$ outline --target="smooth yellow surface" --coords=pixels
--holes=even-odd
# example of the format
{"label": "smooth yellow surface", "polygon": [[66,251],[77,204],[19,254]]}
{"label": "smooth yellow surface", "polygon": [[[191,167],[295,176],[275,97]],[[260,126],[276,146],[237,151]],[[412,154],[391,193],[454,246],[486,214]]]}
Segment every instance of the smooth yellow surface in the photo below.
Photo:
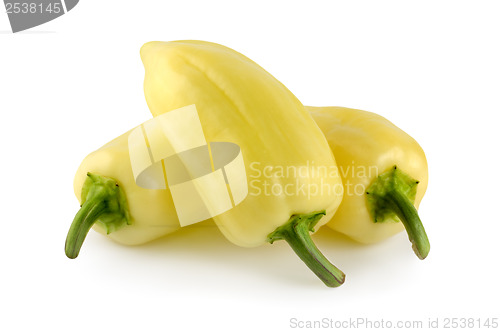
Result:
{"label": "smooth yellow surface", "polygon": [[306,107],[325,135],[335,156],[341,174],[344,187],[344,198],[337,212],[327,225],[333,229],[342,233],[362,243],[372,243],[380,241],[404,230],[402,222],[374,223],[370,216],[365,197],[365,191],[376,177],[396,164],[399,169],[420,182],[417,187],[417,191],[414,204],[417,209],[425,193],[428,183],[428,170],[426,158],[422,149],[415,140],[402,130],[383,117],[370,112],[340,107]]}
{"label": "smooth yellow surface", "polygon": [[[87,171],[115,179],[124,191],[126,196],[132,223],[108,235],[112,239],[120,243],[130,245],[142,244],[170,233],[176,231],[180,226],[169,190],[153,190],[140,187],[136,184],[132,171],[129,153],[127,132],[102,147],[85,158],[77,171],[74,181],[75,194],[80,202],[82,186],[87,176]],[[92,228],[102,234],[107,234],[98,224]]]}
{"label": "smooth yellow surface", "polygon": [[[340,176],[320,176],[315,168],[332,169],[336,167],[335,159],[323,134],[300,102],[287,88],[254,62],[231,49],[213,43],[197,41],[180,41],[176,42],[151,42],[144,45],[140,51],[145,68],[144,91],[149,108],[154,116],[195,103],[207,142],[231,142],[240,146],[247,174],[249,194],[239,205],[213,219],[227,238],[235,244],[243,246],[257,246],[266,242],[266,237],[278,227],[286,223],[293,214],[327,210],[327,215],[320,220],[317,227],[321,226],[333,216],[342,198],[342,187]],[[266,191],[266,183],[282,190]],[[284,167],[290,172],[282,173]]]}

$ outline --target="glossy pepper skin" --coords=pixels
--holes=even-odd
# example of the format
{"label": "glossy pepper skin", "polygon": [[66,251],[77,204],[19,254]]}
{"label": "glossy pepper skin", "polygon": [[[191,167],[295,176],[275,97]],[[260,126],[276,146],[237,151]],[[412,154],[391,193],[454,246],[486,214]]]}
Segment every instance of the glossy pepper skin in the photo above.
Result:
{"label": "glossy pepper skin", "polygon": [[417,212],[418,207],[425,193],[428,183],[428,168],[425,155],[419,144],[405,132],[383,117],[371,112],[341,107],[306,107],[325,135],[336,158],[343,181],[344,189],[344,199],[335,215],[327,225],[331,228],[344,234],[357,241],[364,243],[374,243],[385,239],[406,229],[416,254],[421,260],[426,257],[430,248],[428,239]]}
{"label": "glossy pepper skin", "polygon": [[[153,117],[190,104],[196,105],[207,141],[232,142],[239,145],[243,154],[249,187],[249,194],[242,203],[213,219],[227,239],[239,246],[253,247],[284,238],[308,266],[329,286],[339,286],[344,280],[344,275],[328,262],[309,239],[309,232],[325,224],[334,214],[342,199],[342,187],[340,176],[312,176],[312,168],[321,166],[330,169],[336,169],[335,159],[324,136],[299,100],[282,84],[254,62],[232,49],[213,43],[198,41],[178,41],[174,42],[149,42],[140,49],[145,70],[144,93]],[[289,189],[287,194],[266,194],[265,183]],[[315,194],[294,190],[305,187],[310,188],[323,185],[331,189]],[[307,170],[299,174],[281,176],[282,167],[299,168]],[[264,166],[269,171],[264,175]]]}
{"label": "glossy pepper skin", "polygon": [[69,258],[76,258],[87,234],[91,227],[98,232],[106,235],[116,242],[127,245],[136,245],[145,243],[173,232],[180,228],[171,196],[167,191],[146,189],[138,186],[135,182],[131,167],[128,146],[128,133],[125,133],[87,156],[82,162],[77,171],[74,180],[75,195],[83,205],[75,217],[67,236],[65,252]]}

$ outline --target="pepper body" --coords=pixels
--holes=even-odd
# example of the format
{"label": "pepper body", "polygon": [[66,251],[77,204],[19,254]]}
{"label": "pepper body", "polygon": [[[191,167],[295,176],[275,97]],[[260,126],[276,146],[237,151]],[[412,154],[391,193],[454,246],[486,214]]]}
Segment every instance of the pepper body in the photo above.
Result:
{"label": "pepper body", "polygon": [[[336,158],[342,178],[344,187],[344,199],[337,212],[328,224],[330,228],[342,233],[359,242],[366,243],[374,243],[380,241],[404,230],[399,213],[387,213],[379,209],[370,201],[374,196],[370,196],[370,191],[395,174],[399,181],[404,182],[404,196],[410,200],[414,207],[418,208],[427,188],[428,182],[428,169],[425,155],[419,144],[409,135],[382,116],[369,112],[341,107],[306,107],[325,135]],[[386,202],[382,198],[379,202]],[[422,251],[428,251],[428,247]],[[420,254],[425,257],[426,253]]]}
{"label": "pepper body", "polygon": [[269,241],[268,236],[289,220],[291,216],[325,210],[327,216],[320,219],[316,225],[315,230],[328,221],[336,211],[342,199],[341,178],[337,175],[315,173],[313,168],[335,170],[337,164],[324,136],[298,99],[282,84],[254,62],[234,50],[213,43],[197,41],[180,41],[176,42],[151,42],[144,45],[140,51],[145,68],[144,92],[151,113],[155,116],[186,105],[196,104],[207,141],[228,141],[239,145],[243,154],[249,187],[249,194],[243,202],[228,212],[213,218],[226,238],[237,245],[249,247],[257,246]]}
{"label": "pepper body", "polygon": [[74,192],[80,203],[86,199],[81,196],[87,194],[89,183],[89,175],[103,176],[114,180],[118,186],[123,192],[126,203],[125,211],[130,219],[126,227],[123,222],[119,227],[114,226],[118,223],[114,220],[109,221],[106,212],[96,219],[93,229],[119,243],[129,245],[136,245],[148,242],[178,230],[180,227],[170,193],[165,190],[151,190],[140,187],[136,184],[131,167],[128,145],[128,132],[127,132],[88,155],[82,162],[77,171],[74,180]]}

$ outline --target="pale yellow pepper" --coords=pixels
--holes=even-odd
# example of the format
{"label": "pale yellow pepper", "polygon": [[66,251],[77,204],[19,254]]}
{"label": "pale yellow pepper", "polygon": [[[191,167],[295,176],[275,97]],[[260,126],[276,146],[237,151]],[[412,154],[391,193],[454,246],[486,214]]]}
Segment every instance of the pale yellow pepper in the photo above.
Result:
{"label": "pale yellow pepper", "polygon": [[[341,179],[338,175],[322,174],[314,170],[320,168],[331,170],[336,169],[335,159],[324,136],[299,100],[282,84],[257,64],[234,50],[214,43],[199,41],[178,41],[174,42],[149,42],[142,47],[141,54],[145,69],[144,91],[147,103],[152,114],[156,116],[190,104],[196,105],[207,141],[231,142],[240,146],[243,155],[249,186],[249,193],[245,200],[237,206],[213,219],[227,239],[240,246],[253,247],[284,238],[308,266],[329,286],[337,286],[343,282],[345,276],[338,270],[334,276],[324,268],[329,264],[309,242],[309,230],[317,229],[328,221],[336,211],[342,199]],[[317,211],[325,211],[326,217],[319,219]],[[270,187],[282,189],[271,192]],[[289,172],[282,172],[285,167]],[[329,276],[321,275],[324,271]]]}
{"label": "pale yellow pepper", "polygon": [[428,239],[417,212],[418,207],[425,193],[428,183],[428,167],[424,152],[418,143],[409,135],[382,116],[370,112],[342,107],[306,107],[325,135],[335,156],[344,185],[344,198],[337,212],[327,225],[333,229],[344,234],[357,241],[364,243],[374,243],[385,239],[406,229],[415,252],[419,258],[424,259],[428,254],[430,247]]}
{"label": "pale yellow pepper", "polygon": [[145,243],[173,232],[180,228],[172,198],[169,192],[165,190],[153,190],[142,188],[136,184],[131,167],[128,144],[128,131],[90,154],[83,160],[76,173],[74,180],[74,188],[76,197],[82,205],[70,228],[66,242],[66,255],[70,258],[76,258],[87,234],[91,228],[119,243],[127,245],[136,245]]}

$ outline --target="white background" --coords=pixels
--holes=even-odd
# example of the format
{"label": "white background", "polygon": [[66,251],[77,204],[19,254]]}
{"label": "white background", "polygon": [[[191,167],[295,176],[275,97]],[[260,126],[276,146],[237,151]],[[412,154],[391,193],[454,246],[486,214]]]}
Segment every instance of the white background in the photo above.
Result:
{"label": "white background", "polygon": [[[441,326],[446,318],[500,318],[498,268],[500,222],[499,213],[499,129],[496,114],[500,109],[500,4],[496,1],[257,1],[102,1],[82,0],[72,11],[58,19],[22,33],[12,34],[3,8],[0,14],[0,73],[1,161],[0,296],[0,331],[154,331],[207,330],[279,331],[296,330],[290,320],[311,321],[325,319],[341,321],[363,318],[375,321],[422,321],[425,326],[437,317]],[[168,237],[140,247],[124,247],[90,231],[79,258],[71,261],[64,256],[64,239],[78,206],[72,187],[73,176],[81,160],[91,151],[150,118],[142,88],[144,73],[138,50],[148,40],[200,39],[224,44],[250,57],[284,83],[304,104],[345,106],[381,113],[420,142],[429,160],[430,183],[419,210],[433,247],[426,261],[417,260],[404,233],[377,245],[361,246],[323,227],[314,237],[319,249],[347,274],[346,284],[336,290],[325,287],[283,242],[251,249],[237,247],[225,240],[215,227],[188,228]]]}

